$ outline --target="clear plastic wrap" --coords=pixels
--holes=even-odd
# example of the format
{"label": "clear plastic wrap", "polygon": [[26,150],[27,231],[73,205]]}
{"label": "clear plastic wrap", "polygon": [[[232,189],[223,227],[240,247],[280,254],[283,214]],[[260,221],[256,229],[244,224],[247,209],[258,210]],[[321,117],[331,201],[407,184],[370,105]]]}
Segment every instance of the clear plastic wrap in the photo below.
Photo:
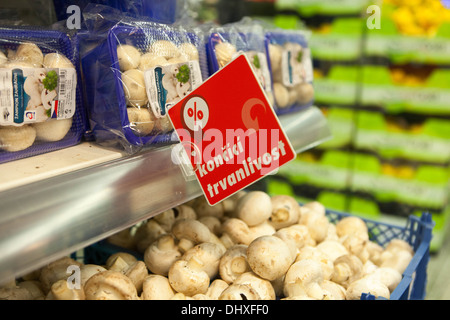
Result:
{"label": "clear plastic wrap", "polygon": [[313,71],[311,55],[308,45],[309,32],[302,30],[270,29],[266,31],[266,48],[269,59],[269,64],[272,76],[272,81],[276,112],[282,114],[303,108],[311,106],[314,102]]}
{"label": "clear plastic wrap", "polygon": [[65,20],[71,14],[67,12],[68,7],[74,5],[78,6],[82,11],[91,4],[96,4],[108,6],[135,17],[145,17],[160,23],[167,23],[169,24],[174,23],[181,14],[179,9],[182,8],[186,0],[53,0],[56,14],[58,20]]}
{"label": "clear plastic wrap", "polygon": [[214,26],[209,29],[209,35],[207,41],[207,50],[210,76],[218,71],[243,52],[248,58],[255,74],[265,92],[268,99],[274,105],[274,97],[272,91],[272,83],[270,70],[266,50],[264,29],[258,24],[253,22],[248,17],[238,22],[228,24],[221,26]]}
{"label": "clear plastic wrap", "polygon": [[82,43],[81,58],[83,70],[84,84],[90,118],[91,129],[96,141],[102,145],[122,148],[129,153],[134,153],[144,147],[170,143],[177,141],[166,112],[167,108],[174,104],[202,83],[208,75],[204,43],[200,31],[148,21],[129,19],[119,12],[103,7],[96,6],[84,12],[84,16],[88,30],[81,35]]}
{"label": "clear plastic wrap", "polygon": [[0,163],[27,157],[75,145],[80,142],[86,128],[86,116],[79,84],[79,71],[78,38],[56,30],[51,30],[20,27],[22,28],[0,28]]}

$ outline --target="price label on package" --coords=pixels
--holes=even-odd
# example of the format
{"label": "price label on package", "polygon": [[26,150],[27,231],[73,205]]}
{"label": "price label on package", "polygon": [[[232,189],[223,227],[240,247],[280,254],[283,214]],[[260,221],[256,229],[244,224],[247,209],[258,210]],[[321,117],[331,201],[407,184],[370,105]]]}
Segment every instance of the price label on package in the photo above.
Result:
{"label": "price label on package", "polygon": [[66,119],[74,116],[76,105],[76,88],[77,82],[75,69],[54,68],[50,69],[44,68],[4,68],[0,70],[0,125],[14,125],[18,126],[30,123],[43,122],[52,119]]}
{"label": "price label on package", "polygon": [[262,178],[277,171],[279,167],[294,159],[296,154],[266,96],[264,91],[253,70],[247,57],[243,53],[208,79],[204,83],[182,100],[167,111],[176,133],[185,152],[186,158],[202,188],[204,194],[210,205],[214,205]]}

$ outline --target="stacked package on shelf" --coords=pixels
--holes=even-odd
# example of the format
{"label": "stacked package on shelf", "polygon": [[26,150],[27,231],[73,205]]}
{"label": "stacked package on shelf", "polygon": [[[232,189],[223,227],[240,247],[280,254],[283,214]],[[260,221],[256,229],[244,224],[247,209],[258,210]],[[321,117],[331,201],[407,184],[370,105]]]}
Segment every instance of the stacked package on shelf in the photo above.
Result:
{"label": "stacked package on shelf", "polygon": [[279,170],[278,175],[266,179],[269,193],[284,193],[289,192],[304,201],[319,200],[328,207],[337,210],[348,211],[349,204],[352,200],[349,195],[351,176],[352,155],[351,151],[354,131],[354,112],[357,102],[359,71],[359,66],[361,57],[363,28],[365,24],[361,17],[361,9],[367,1],[348,1],[337,5],[332,1],[303,1],[299,2],[285,1],[277,1],[276,7],[280,15],[274,19],[281,27],[287,21],[292,21],[294,16],[298,21],[298,25],[304,24],[312,33],[310,39],[310,47],[314,70],[314,81],[315,105],[321,108],[328,121],[333,137],[332,139],[305,153],[299,154],[297,159]]}
{"label": "stacked package on shelf", "polygon": [[367,29],[366,41],[364,51],[366,62],[362,67],[362,89],[360,103],[364,110],[358,111],[354,144],[356,160],[352,177],[352,191],[357,194],[364,194],[374,200],[380,212],[392,216],[420,215],[424,211],[431,212],[436,226],[433,233],[432,250],[438,250],[442,243],[450,210],[449,202],[450,126],[450,109],[448,88],[450,84],[450,39],[448,32],[450,25],[450,7],[445,7],[443,1],[433,0],[425,0],[418,3],[396,0],[386,0],[375,3],[381,8],[380,29]]}

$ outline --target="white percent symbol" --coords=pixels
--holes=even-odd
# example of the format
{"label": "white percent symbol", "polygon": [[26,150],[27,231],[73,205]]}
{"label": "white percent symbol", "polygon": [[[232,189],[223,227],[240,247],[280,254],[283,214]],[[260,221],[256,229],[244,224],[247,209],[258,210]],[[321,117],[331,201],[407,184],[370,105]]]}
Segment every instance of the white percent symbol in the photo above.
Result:
{"label": "white percent symbol", "polygon": [[208,121],[209,117],[209,109],[208,105],[204,99],[198,96],[196,96],[189,99],[186,103],[184,108],[183,115],[184,121],[188,128],[194,131],[199,129],[203,129],[206,125]]}

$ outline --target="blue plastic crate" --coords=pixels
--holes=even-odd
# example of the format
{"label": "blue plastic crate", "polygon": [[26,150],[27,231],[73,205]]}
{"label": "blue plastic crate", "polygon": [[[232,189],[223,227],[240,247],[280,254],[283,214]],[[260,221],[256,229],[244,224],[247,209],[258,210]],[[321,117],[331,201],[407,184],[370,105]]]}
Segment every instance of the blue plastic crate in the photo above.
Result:
{"label": "blue plastic crate", "polygon": [[0,151],[0,163],[16,160],[49,152],[76,145],[80,142],[86,132],[87,124],[87,117],[81,90],[81,77],[79,59],[79,40],[76,35],[72,36],[60,31],[29,27],[20,27],[8,28],[2,27],[0,30],[0,49],[4,50],[9,49],[16,50],[21,43],[28,42],[36,44],[44,54],[52,52],[57,52],[62,54],[68,58],[75,67],[77,74],[76,101],[76,109],[73,118],[72,126],[66,136],[61,140],[54,142],[47,142],[37,141],[31,146],[24,150],[13,152],[4,152]]}
{"label": "blue plastic crate", "polygon": [[[434,225],[431,214],[427,213],[423,213],[421,217],[411,215],[408,219],[405,226],[403,227],[361,218],[365,221],[369,231],[370,240],[375,242],[384,247],[393,239],[401,239],[407,241],[413,248],[415,253],[412,260],[403,274],[402,280],[390,296],[390,300],[424,300],[426,295],[427,273],[427,268],[430,256],[430,244]],[[83,257],[77,256],[75,253],[72,257],[87,263],[97,264],[101,265],[105,263],[109,256],[117,252],[126,252],[131,254],[143,261],[143,254],[108,243],[105,239],[88,247],[83,250]],[[353,216],[351,214],[328,210],[326,214],[330,222],[336,223],[343,218],[349,216]],[[361,295],[361,300],[376,300],[375,296],[365,293]],[[383,298],[378,298],[381,300],[387,300]]]}

